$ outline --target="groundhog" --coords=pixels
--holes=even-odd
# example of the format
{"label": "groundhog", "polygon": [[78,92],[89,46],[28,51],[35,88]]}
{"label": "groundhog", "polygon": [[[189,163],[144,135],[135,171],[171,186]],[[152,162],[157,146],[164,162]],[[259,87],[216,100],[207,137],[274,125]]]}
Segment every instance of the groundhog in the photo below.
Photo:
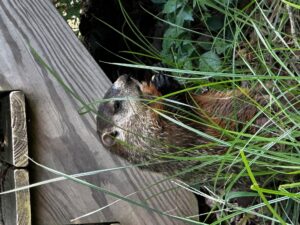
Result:
{"label": "groundhog", "polygon": [[[273,122],[263,113],[259,113],[262,108],[267,105],[270,100],[269,95],[264,95],[255,90],[240,89],[226,92],[208,91],[198,95],[183,92],[166,99],[159,99],[160,96],[178,92],[182,89],[181,85],[170,76],[160,74],[154,76],[150,83],[140,82],[127,75],[120,76],[105,95],[104,102],[99,107],[97,121],[97,130],[103,145],[113,153],[118,155],[134,164],[145,164],[143,168],[173,176],[176,171],[181,171],[200,162],[188,160],[175,160],[167,156],[185,157],[221,154],[225,154],[228,148],[223,140],[228,140],[230,136],[223,132],[222,129],[254,133],[262,127],[268,126]],[[204,183],[207,177],[202,176],[197,172],[193,174],[187,174],[179,177],[185,181],[189,181],[200,178]],[[154,162],[164,162],[159,165]]]}
{"label": "groundhog", "polygon": [[[251,90],[244,88],[224,92],[209,90],[199,94],[192,94],[182,90],[181,86],[174,78],[161,74],[153,76],[150,82],[140,82],[127,75],[120,76],[105,95],[104,100],[99,107],[97,119],[97,131],[103,145],[112,152],[134,164],[142,164],[140,168],[162,173],[168,176],[173,176],[189,183],[194,182],[207,185],[210,181],[214,181],[216,174],[221,162],[217,160],[214,165],[208,165],[202,160],[196,158],[226,154],[229,148],[226,143],[232,139],[231,132],[241,131],[243,133],[253,134],[257,132],[261,135],[270,136],[268,132],[263,133],[264,129],[273,125],[272,113],[279,112],[277,104],[270,104],[272,101],[269,94],[261,92],[258,87]],[[235,184],[234,190],[245,191],[250,190],[251,180],[245,175]],[[239,166],[233,165],[223,169],[223,173],[232,174],[238,174],[243,166],[243,161]],[[294,96],[290,96],[288,102],[285,95],[276,99],[284,104],[299,102]],[[225,188],[226,178],[217,183],[217,188]],[[243,200],[238,205],[249,205],[249,202]],[[265,184],[266,176],[257,181]],[[239,149],[237,148],[237,158]]]}

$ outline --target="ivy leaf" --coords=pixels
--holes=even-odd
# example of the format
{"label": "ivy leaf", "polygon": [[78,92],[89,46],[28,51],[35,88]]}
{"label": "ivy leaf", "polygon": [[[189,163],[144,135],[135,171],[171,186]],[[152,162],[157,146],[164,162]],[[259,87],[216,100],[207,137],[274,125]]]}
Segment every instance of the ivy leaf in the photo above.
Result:
{"label": "ivy leaf", "polygon": [[184,7],[184,9],[180,10],[181,11],[177,14],[176,19],[176,24],[180,26],[183,26],[183,23],[186,21],[191,21],[195,20],[193,18],[193,9],[191,7],[187,6],[188,7]]}
{"label": "ivy leaf", "polygon": [[172,50],[171,52],[172,47],[178,48],[178,47],[182,41],[180,39],[179,41],[179,36],[185,32],[181,29],[179,29],[175,27],[169,27],[165,32],[162,44],[162,54],[166,56],[167,55],[169,54],[172,55]]}
{"label": "ivy leaf", "polygon": [[210,72],[214,72],[220,70],[221,66],[221,60],[218,55],[214,52],[212,51],[208,51],[200,56],[199,69],[202,71]]}
{"label": "ivy leaf", "polygon": [[164,6],[164,8],[162,12],[167,14],[175,12],[176,10],[182,6],[183,2],[182,0],[181,1],[179,0],[168,0]]}
{"label": "ivy leaf", "polygon": [[214,48],[217,54],[221,54],[225,53],[226,50],[232,47],[232,44],[229,42],[223,39],[216,39],[214,44]]}

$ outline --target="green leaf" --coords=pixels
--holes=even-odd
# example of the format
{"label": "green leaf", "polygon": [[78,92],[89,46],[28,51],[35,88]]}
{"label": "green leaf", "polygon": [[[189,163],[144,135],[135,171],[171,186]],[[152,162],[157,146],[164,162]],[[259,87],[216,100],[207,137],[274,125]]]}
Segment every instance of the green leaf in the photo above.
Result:
{"label": "green leaf", "polygon": [[216,41],[215,39],[214,45],[214,49],[215,49],[217,54],[222,54],[228,49],[231,47],[232,47],[232,43],[225,41],[227,40],[221,39],[217,39]]}
{"label": "green leaf", "polygon": [[188,7],[184,7],[184,9],[180,10],[181,11],[177,14],[176,19],[176,24],[179,26],[183,26],[184,22],[187,21],[191,21],[195,20],[193,18],[193,9],[191,7],[187,6]]}
{"label": "green leaf", "polygon": [[221,66],[221,61],[218,55],[212,51],[209,51],[201,55],[199,65],[200,68],[198,68],[202,71],[212,72],[220,70]]}
{"label": "green leaf", "polygon": [[182,6],[183,2],[182,0],[181,1],[179,0],[170,0],[168,1],[167,1],[162,12],[167,14],[175,12],[178,8]]}
{"label": "green leaf", "polygon": [[187,6],[187,8],[186,6],[182,12],[181,17],[182,15],[183,20],[187,21],[191,21],[195,20],[193,18],[193,9],[191,7]]}
{"label": "green leaf", "polygon": [[164,35],[163,44],[162,42],[163,50],[164,51],[170,51],[171,47],[175,45],[178,45],[178,43],[182,42],[180,41],[175,40],[178,39],[179,35],[183,33],[184,31],[175,27],[171,27],[167,29]]}

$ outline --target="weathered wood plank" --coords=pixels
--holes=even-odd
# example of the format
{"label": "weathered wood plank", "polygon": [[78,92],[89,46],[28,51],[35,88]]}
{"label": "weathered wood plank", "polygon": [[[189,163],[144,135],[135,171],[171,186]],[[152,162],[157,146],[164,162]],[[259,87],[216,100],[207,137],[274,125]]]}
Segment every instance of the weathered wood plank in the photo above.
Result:
{"label": "weathered wood plank", "polygon": [[[24,186],[29,185],[29,178],[27,170],[24,169],[28,164],[28,153],[27,130],[25,108],[25,101],[24,94],[19,91],[13,91],[9,92],[0,92],[0,140],[2,148],[0,154],[1,158],[0,163],[0,187],[1,191],[5,191]],[[0,220],[2,225],[31,225],[31,215],[30,194],[28,189],[20,192],[10,194],[5,196],[0,196]],[[18,167],[22,167],[23,169],[18,169]]]}
{"label": "weathered wood plank", "polygon": [[26,167],[28,164],[28,151],[27,130],[25,108],[25,101],[24,94],[20,91],[12,91],[12,92],[1,94],[8,96],[0,98],[1,110],[1,118],[4,136],[4,141],[3,139],[4,147],[1,153],[1,159],[11,165],[18,167]]}
{"label": "weathered wood plank", "polygon": [[[3,225],[31,225],[31,212],[30,195],[29,190],[24,190],[19,192],[9,194],[1,197],[1,221]],[[3,174],[1,185],[1,191],[4,191],[24,186],[29,185],[29,179],[28,172],[24,169],[15,169],[12,167],[8,167],[2,164],[1,168],[2,176]]]}
{"label": "weathered wood plank", "polygon": [[[39,162],[57,170],[70,174],[98,169],[113,168],[127,163],[103,150],[95,131],[95,124],[94,115],[88,114],[80,116],[77,111],[80,107],[77,101],[71,97],[44,67],[37,63],[30,50],[31,45],[52,69],[58,72],[66,84],[75,91],[85,101],[89,102],[101,98],[111,84],[104,74],[56,11],[49,1],[43,0],[1,0],[0,5],[0,90],[23,90],[28,100],[28,121],[30,155]],[[33,222],[42,225],[69,224],[71,219],[104,206],[117,199],[71,181],[65,181],[52,184],[32,189]],[[147,190],[139,192],[129,197],[139,202],[144,201],[150,206],[163,211],[169,211],[175,215],[191,215],[197,213],[195,199],[191,194],[180,190],[167,191],[175,186],[169,182],[164,182]],[[75,222],[87,222],[96,223],[110,221],[119,221],[123,225],[142,224],[183,224],[183,223],[129,204],[125,202],[119,202],[89,217]],[[141,171],[137,169],[123,169],[118,171],[102,173],[85,179],[90,182],[114,192],[125,196],[149,185],[161,179],[158,175]],[[31,164],[30,174],[32,182],[53,178],[53,175]]]}
{"label": "weathered wood plank", "polygon": [[11,148],[13,152],[12,157],[12,165],[16,167],[26,167],[28,164],[28,148],[27,131],[27,127],[25,107],[25,99],[24,94],[20,91],[14,91],[9,94],[10,105],[11,127]]}

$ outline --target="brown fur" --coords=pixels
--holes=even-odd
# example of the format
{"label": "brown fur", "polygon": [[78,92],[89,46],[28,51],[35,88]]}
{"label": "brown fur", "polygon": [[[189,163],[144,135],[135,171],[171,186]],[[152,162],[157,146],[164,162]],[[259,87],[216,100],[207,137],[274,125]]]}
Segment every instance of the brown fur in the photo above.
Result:
{"label": "brown fur", "polygon": [[[200,95],[191,95],[191,103],[197,106],[197,110],[196,113],[200,115],[209,124],[215,127],[232,130],[236,130],[239,128],[239,124],[244,124],[251,120],[257,113],[259,109],[254,105],[255,103],[262,107],[262,106],[267,104],[268,95],[261,95],[252,93],[247,90],[236,90],[224,92],[209,91]],[[144,82],[142,84],[142,92],[146,95],[154,97],[160,97],[162,95],[153,84]],[[205,133],[219,138],[221,134],[217,129],[207,126],[202,126],[203,132]],[[250,131],[252,133],[258,130],[255,127],[263,126],[268,121],[265,117],[264,120],[260,116],[254,123],[255,126],[251,126]],[[165,108],[163,104],[158,101],[150,106],[161,111]],[[191,126],[197,126],[199,125],[193,124]],[[171,125],[171,129],[173,129]]]}

